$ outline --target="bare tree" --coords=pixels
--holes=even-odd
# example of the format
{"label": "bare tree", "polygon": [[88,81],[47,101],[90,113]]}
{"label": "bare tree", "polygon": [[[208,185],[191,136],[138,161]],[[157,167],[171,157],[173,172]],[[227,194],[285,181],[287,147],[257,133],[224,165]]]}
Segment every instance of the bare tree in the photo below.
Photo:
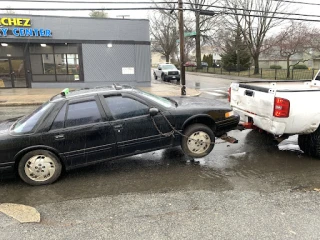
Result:
{"label": "bare tree", "polygon": [[152,44],[151,45],[152,51],[161,53],[162,54],[166,57],[166,62],[169,62],[170,58],[170,54],[171,55],[174,53],[177,48],[177,40],[179,39],[178,32],[177,32],[175,19],[165,14],[154,14],[150,19],[150,32],[152,40]]}
{"label": "bare tree", "polygon": [[259,57],[261,53],[265,50],[263,44],[267,34],[269,30],[280,24],[281,20],[273,19],[277,16],[277,12],[281,12],[285,5],[284,1],[262,0],[225,0],[225,5],[228,10],[228,14],[226,19],[228,19],[230,24],[238,26],[247,45],[253,60],[254,64],[254,74],[259,74]]}
{"label": "bare tree", "polygon": [[[193,32],[195,30],[196,33],[194,37],[195,39],[196,55],[197,65],[200,69],[201,65],[201,39],[204,43],[204,41],[208,35],[211,35],[211,31],[215,28],[216,22],[216,16],[201,15],[201,12],[206,11],[216,4],[220,0],[186,0],[184,3],[184,8],[191,10],[188,12],[185,11],[184,16],[184,25],[185,31]],[[175,19],[177,22],[178,16],[178,11],[170,12],[166,10],[160,10],[161,13],[168,15]],[[175,4],[168,0],[164,1],[169,2],[164,5],[169,8],[175,9]],[[190,42],[190,38],[187,43],[191,46]],[[161,7],[158,3],[156,6]]]}
{"label": "bare tree", "polygon": [[269,44],[273,46],[269,51],[269,55],[273,55],[277,57],[285,58],[287,63],[287,78],[291,77],[290,76],[290,67],[309,60],[311,59],[304,59],[303,57],[294,64],[290,64],[291,57],[297,54],[309,53],[310,48],[315,47],[320,47],[318,46],[312,45],[312,35],[315,31],[302,23],[292,22],[290,26],[283,30],[273,38],[269,39]]}

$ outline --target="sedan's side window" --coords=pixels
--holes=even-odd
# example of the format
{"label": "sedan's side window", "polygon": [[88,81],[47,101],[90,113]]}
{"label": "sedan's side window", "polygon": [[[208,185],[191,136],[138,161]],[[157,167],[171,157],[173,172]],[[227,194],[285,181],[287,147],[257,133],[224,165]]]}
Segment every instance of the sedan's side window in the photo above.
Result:
{"label": "sedan's side window", "polygon": [[140,102],[133,99],[120,96],[113,96],[111,97],[105,97],[105,100],[109,108],[114,119],[122,119],[139,116],[148,114],[149,110],[148,106]]}
{"label": "sedan's side window", "polygon": [[67,114],[67,118],[65,123],[65,127],[69,127],[82,125],[99,122],[102,121],[100,112],[99,111],[97,104],[95,100],[90,100],[92,101],[88,101],[77,103],[73,103],[69,104],[69,106]]}
{"label": "sedan's side window", "polygon": [[66,113],[66,108],[67,104],[65,103],[63,107],[60,110],[58,114],[53,122],[52,127],[51,125],[51,130],[63,128],[64,126],[65,117]]}

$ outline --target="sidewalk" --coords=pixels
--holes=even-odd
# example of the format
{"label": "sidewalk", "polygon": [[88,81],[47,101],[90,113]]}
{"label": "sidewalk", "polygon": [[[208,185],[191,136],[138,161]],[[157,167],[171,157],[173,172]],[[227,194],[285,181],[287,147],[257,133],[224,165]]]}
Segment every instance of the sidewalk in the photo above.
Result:
{"label": "sidewalk", "polygon": [[[21,88],[14,89],[0,89],[0,106],[16,106],[35,105],[39,105],[50,99],[53,96],[60,93],[62,89],[56,89],[58,88],[53,89]],[[181,96],[181,86],[177,85],[159,82],[152,82],[150,87],[139,87],[137,88],[153,94],[161,96]],[[194,89],[186,88],[187,96],[197,96],[201,93]]]}

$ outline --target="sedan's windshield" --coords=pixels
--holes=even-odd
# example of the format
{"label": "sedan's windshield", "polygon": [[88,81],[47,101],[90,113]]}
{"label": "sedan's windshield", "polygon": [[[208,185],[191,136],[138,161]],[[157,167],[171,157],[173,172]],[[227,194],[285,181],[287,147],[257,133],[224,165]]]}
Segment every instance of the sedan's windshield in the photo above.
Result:
{"label": "sedan's windshield", "polygon": [[165,70],[177,70],[177,69],[174,65],[170,64],[166,65],[162,65],[162,69]]}
{"label": "sedan's windshield", "polygon": [[45,103],[30,114],[25,116],[15,123],[11,129],[12,132],[17,133],[27,133],[32,132],[39,120],[43,115],[54,103],[48,102]]}
{"label": "sedan's windshield", "polygon": [[165,107],[170,107],[174,104],[172,102],[166,99],[159,96],[154,95],[150,93],[145,92],[140,90],[137,91],[142,95],[155,102],[156,102],[161,105]]}

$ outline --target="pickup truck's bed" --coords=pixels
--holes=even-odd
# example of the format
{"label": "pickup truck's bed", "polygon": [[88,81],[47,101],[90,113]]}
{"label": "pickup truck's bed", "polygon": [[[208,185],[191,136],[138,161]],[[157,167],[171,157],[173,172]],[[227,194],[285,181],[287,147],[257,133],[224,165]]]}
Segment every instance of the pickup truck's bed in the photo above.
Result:
{"label": "pickup truck's bed", "polygon": [[[264,92],[269,90],[270,89],[275,89],[278,91],[286,91],[297,90],[301,91],[316,90],[320,90],[320,86],[314,86],[312,85],[310,80],[305,80],[307,81],[273,81],[275,82],[268,81],[270,82],[263,81],[247,82],[249,83],[243,82],[239,83],[239,85],[248,89],[264,91]],[[256,87],[256,89],[253,88]],[[264,90],[262,89],[265,88]]]}

